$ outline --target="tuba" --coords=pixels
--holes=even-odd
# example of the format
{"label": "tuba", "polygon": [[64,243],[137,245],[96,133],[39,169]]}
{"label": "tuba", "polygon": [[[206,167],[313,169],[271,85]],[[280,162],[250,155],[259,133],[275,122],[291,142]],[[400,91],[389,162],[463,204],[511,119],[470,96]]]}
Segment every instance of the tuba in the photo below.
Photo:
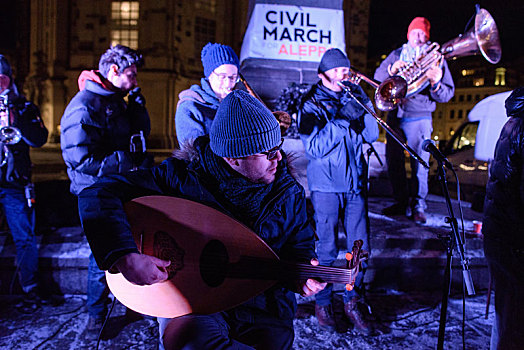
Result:
{"label": "tuba", "polygon": [[[441,46],[436,43],[431,43],[421,55],[413,62],[401,68],[396,75],[386,79],[377,89],[377,95],[387,97],[391,91],[403,89],[403,85],[407,83],[407,88],[406,97],[417,93],[425,88],[429,85],[429,80],[426,76],[426,72],[434,65],[442,65],[444,59],[453,59],[473,55],[480,53],[490,63],[495,64],[499,62],[501,58],[501,50],[498,30],[495,21],[487,10],[478,8],[475,18],[474,26],[463,35],[459,35],[458,37],[447,42]],[[383,110],[379,105],[377,102],[377,107]],[[400,79],[405,81],[399,83]]]}

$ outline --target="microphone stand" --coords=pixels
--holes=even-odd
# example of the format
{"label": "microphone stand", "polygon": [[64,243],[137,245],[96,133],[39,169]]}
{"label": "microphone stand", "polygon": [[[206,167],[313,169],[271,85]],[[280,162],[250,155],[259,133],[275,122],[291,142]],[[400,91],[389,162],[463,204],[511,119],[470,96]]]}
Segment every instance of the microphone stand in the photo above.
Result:
{"label": "microphone stand", "polygon": [[416,160],[423,166],[427,169],[429,169],[428,165],[410,146],[401,141],[400,137],[396,133],[393,129],[392,129],[369,107],[361,102],[351,91],[349,87],[340,82],[336,83],[347,93],[363,108],[372,116],[376,119],[376,120],[401,146]]}
{"label": "microphone stand", "polygon": [[454,245],[456,245],[458,250],[459,255],[463,271],[463,277],[466,288],[469,295],[474,295],[475,292],[468,264],[469,263],[465,256],[464,243],[458,229],[458,224],[454,215],[445,175],[444,163],[438,159],[438,177],[441,184],[442,192],[445,198],[449,216],[445,221],[450,224],[452,235],[449,235],[442,237],[447,249],[447,257],[445,269],[440,317],[437,350],[443,350],[444,337],[448,302],[451,285],[451,264]]}

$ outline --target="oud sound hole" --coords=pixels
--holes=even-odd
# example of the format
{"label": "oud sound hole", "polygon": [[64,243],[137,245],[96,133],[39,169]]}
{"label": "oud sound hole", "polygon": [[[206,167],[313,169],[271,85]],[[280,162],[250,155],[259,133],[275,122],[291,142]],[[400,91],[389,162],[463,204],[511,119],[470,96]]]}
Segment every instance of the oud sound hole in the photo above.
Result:
{"label": "oud sound hole", "polygon": [[223,243],[217,240],[212,240],[206,244],[202,251],[200,258],[200,270],[201,276],[204,282],[211,287],[216,287],[222,284],[227,274],[228,262],[228,256],[226,248]]}

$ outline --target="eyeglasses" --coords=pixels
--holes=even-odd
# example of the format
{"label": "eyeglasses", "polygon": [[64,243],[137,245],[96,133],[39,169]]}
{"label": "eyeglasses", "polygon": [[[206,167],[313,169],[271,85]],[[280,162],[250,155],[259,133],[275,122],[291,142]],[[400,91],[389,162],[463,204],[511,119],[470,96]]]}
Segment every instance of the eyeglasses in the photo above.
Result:
{"label": "eyeglasses", "polygon": [[235,83],[238,83],[240,80],[239,75],[234,74],[234,75],[229,76],[223,73],[215,73],[213,70],[212,74],[216,75],[218,79],[222,82],[226,80],[226,79],[231,81]]}
{"label": "eyeglasses", "polygon": [[260,152],[261,154],[266,155],[267,159],[270,160],[274,159],[277,155],[277,153],[282,149],[283,141],[284,143],[284,138],[281,138],[281,141],[279,145],[273,148],[268,151],[262,152]]}

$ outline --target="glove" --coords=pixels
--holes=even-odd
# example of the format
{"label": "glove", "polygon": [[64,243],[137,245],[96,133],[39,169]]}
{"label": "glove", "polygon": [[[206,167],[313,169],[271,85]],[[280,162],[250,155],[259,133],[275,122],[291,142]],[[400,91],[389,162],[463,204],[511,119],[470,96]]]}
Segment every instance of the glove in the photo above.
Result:
{"label": "glove", "polygon": [[143,107],[145,107],[145,103],[146,103],[145,97],[141,94],[141,88],[139,87],[137,87],[130,91],[128,99],[129,103],[135,103]]}
{"label": "glove", "polygon": [[364,114],[365,110],[356,101],[352,100],[353,101],[349,101],[339,109],[337,114],[338,116],[350,121],[355,120],[359,118]]}

